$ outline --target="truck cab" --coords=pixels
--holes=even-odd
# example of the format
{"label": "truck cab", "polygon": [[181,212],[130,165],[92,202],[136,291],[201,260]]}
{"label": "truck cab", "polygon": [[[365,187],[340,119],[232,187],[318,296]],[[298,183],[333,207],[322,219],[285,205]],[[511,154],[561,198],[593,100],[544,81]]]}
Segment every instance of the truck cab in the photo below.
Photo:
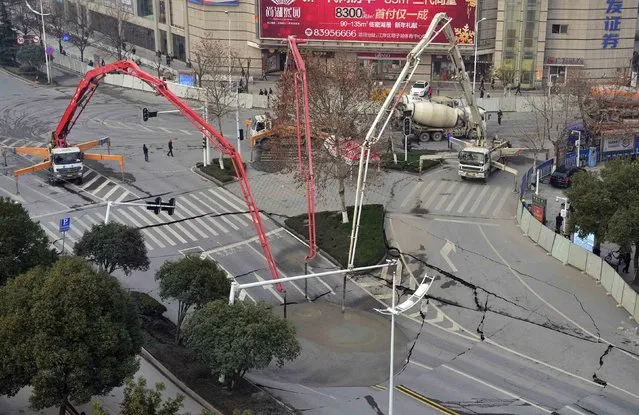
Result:
{"label": "truck cab", "polygon": [[482,147],[466,147],[459,152],[459,163],[458,172],[463,181],[468,178],[473,178],[481,179],[485,181],[488,177],[490,173],[491,163],[491,153],[489,149]]}
{"label": "truck cab", "polygon": [[54,183],[58,183],[64,181],[76,181],[79,185],[82,181],[83,175],[83,163],[84,155],[78,147],[60,147],[51,149],[50,155],[51,163],[49,180]]}

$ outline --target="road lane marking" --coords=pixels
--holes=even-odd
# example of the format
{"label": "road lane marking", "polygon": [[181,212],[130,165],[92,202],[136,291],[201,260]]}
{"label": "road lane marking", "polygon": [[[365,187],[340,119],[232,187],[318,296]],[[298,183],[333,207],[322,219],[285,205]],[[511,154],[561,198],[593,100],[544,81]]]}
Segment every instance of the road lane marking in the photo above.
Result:
{"label": "road lane marking", "polygon": [[502,196],[493,212],[493,215],[496,216],[498,215],[509,196],[509,195],[513,193],[509,190],[505,189],[503,196]]}
{"label": "road lane marking", "polygon": [[[77,243],[77,239],[70,235],[69,232],[66,232],[66,239],[70,239],[74,244]],[[48,224],[54,229],[59,229],[59,223],[55,222],[56,221],[52,221]],[[61,232],[61,237],[65,234]]]}
{"label": "road lane marking", "polygon": [[102,176],[97,173],[92,171],[90,173],[96,174],[95,175],[95,177],[94,177],[89,181],[84,184],[85,185],[79,186],[84,190],[85,190],[89,187]]}
{"label": "road lane marking", "polygon": [[411,190],[407,196],[405,197],[400,206],[402,207],[406,207],[406,206],[414,195],[423,184],[424,183],[423,181],[419,181]]}
{"label": "road lane marking", "polygon": [[[435,221],[442,222],[446,222],[464,224],[477,225],[478,223],[476,222],[460,220],[453,219],[437,218],[432,219]],[[481,223],[481,226],[490,226],[497,227],[501,226],[499,224],[491,223]]]}
{"label": "road lane marking", "polygon": [[[209,189],[209,192],[213,194],[215,197],[219,197],[221,202],[223,202],[235,210],[235,212],[244,212],[248,210],[247,206],[245,201],[244,204],[241,208],[220,195],[217,194],[214,189]],[[249,213],[233,215],[233,216],[238,222],[244,226],[248,226],[249,223],[252,223],[252,217]],[[204,194],[202,195],[206,197],[214,203],[217,204],[225,210],[228,210],[224,206],[213,199]],[[245,216],[249,221],[248,223],[244,222],[240,217]]]}
{"label": "road lane marking", "polygon": [[[192,218],[185,222],[193,229],[203,238],[208,238],[212,236],[218,236],[218,233],[211,229],[202,218],[198,217],[196,218],[197,215],[185,207],[182,202],[179,207],[181,212],[183,212],[188,215]],[[208,234],[200,229],[201,228],[195,225],[198,224],[203,227],[211,233]],[[179,198],[178,201],[183,202],[182,198]],[[192,221],[196,222],[196,224],[193,224]]]}
{"label": "road lane marking", "polygon": [[129,191],[123,188],[126,191],[114,201],[118,202],[122,202],[130,193]]}
{"label": "road lane marking", "polygon": [[427,370],[433,370],[433,368],[424,364],[418,362],[412,359],[410,360],[410,364],[423,368]]}
{"label": "road lane marking", "polygon": [[468,186],[468,184],[464,183],[463,182],[456,194],[450,202],[445,209],[446,212],[450,212],[453,207],[457,202],[460,197],[465,193],[466,189]]}
{"label": "road lane marking", "polygon": [[457,210],[458,213],[461,213],[465,208],[471,199],[474,193],[476,192],[477,188],[476,186],[472,186],[466,197],[460,206]]}
{"label": "road lane marking", "polygon": [[116,128],[119,125],[121,129],[130,130],[131,128],[131,126],[125,124],[119,121],[113,120],[109,121],[114,124],[116,124]]}
{"label": "road lane marking", "polygon": [[166,128],[158,126],[155,127],[159,129],[160,129],[167,133],[172,134],[172,131]]}
{"label": "road lane marking", "polygon": [[[227,250],[231,249],[245,245],[249,245],[250,243],[259,241],[259,236],[255,236],[248,239],[230,244],[218,247],[211,250],[205,251],[204,254],[208,255]],[[265,234],[268,237],[275,234],[279,233],[286,230],[281,227],[270,231]]]}
{"label": "road lane marking", "polygon": [[[196,221],[201,224],[212,236],[218,236],[219,234],[218,232],[208,225],[204,219],[204,217],[200,217],[202,218],[196,218]],[[187,213],[192,216],[196,216],[197,215],[192,213],[192,212],[182,205],[181,204],[180,209],[181,209]],[[178,198],[178,202],[183,203],[181,202],[186,202],[186,200],[182,198]],[[205,214],[207,213],[200,211],[202,210],[197,209],[197,214]],[[197,207],[190,204],[195,210]],[[210,237],[211,235],[205,235],[206,238]]]}
{"label": "road lane marking", "polygon": [[[214,214],[224,213],[225,208],[223,207],[214,200],[210,198],[206,195],[202,193],[202,196],[210,200],[210,202],[220,207],[221,211],[217,211],[214,209],[212,209]],[[239,227],[229,220],[228,216],[221,216],[218,218],[225,222],[235,230],[239,230]],[[194,203],[186,202],[193,206],[195,210],[196,209],[202,213],[207,213],[200,209]],[[199,202],[205,204],[204,202],[199,199],[195,194],[190,194],[190,196]],[[241,225],[244,222],[239,221]],[[235,215],[230,215],[233,216]]]}
{"label": "road lane marking", "polygon": [[435,185],[436,181],[433,181],[429,182],[420,194],[418,201],[419,204],[427,195],[430,189]]}
{"label": "road lane marking", "polygon": [[412,398],[417,401],[425,405],[437,410],[442,413],[449,415],[460,415],[459,413],[430,399],[427,397],[403,385],[396,385],[395,389],[407,396]]}
{"label": "road lane marking", "polygon": [[491,384],[478,378],[458,370],[445,364],[440,366],[469,379],[488,387],[504,394],[514,399],[521,401],[538,409],[546,413],[553,413],[553,411],[545,408],[526,399],[513,393],[499,387]]}
{"label": "road lane marking", "polygon": [[[143,226],[131,216],[127,213],[125,209],[119,209],[113,214],[121,215],[125,217],[129,222],[134,224],[136,227],[140,228]],[[150,239],[160,248],[164,248],[167,247],[152,234],[149,229],[142,229],[142,233]],[[132,212],[135,209],[131,209]]]}
{"label": "road lane marking", "polygon": [[444,188],[447,184],[447,182],[440,182],[440,183],[432,192],[430,196],[427,200],[426,202],[421,205],[422,207],[426,208],[432,204],[435,200],[436,198],[441,196],[440,194],[443,190]]}
{"label": "road lane marking", "polygon": [[[278,293],[272,285],[264,285],[262,288],[265,290],[270,292],[275,298],[279,300],[282,305],[284,301],[284,300],[282,296]],[[253,273],[258,281],[265,281],[265,279],[260,276],[257,272]]]}
{"label": "road lane marking", "polygon": [[[185,203],[192,207],[195,211],[203,215],[206,215],[208,221],[210,221],[215,227],[219,228],[222,233],[228,233],[228,230],[222,225],[218,223],[219,220],[223,220],[236,230],[240,229],[237,227],[224,216],[218,217],[213,217],[221,212],[218,212],[213,209],[209,212],[202,209],[195,203],[188,200],[187,201],[186,197],[180,199]],[[195,196],[192,193],[191,195],[196,200],[205,205],[207,204],[201,201]]]}
{"label": "road lane marking", "polygon": [[480,213],[481,215],[485,215],[488,211],[494,200],[501,189],[502,188],[496,187],[493,191],[487,201]]}
{"label": "road lane marking", "polygon": [[469,212],[469,213],[473,214],[480,204],[485,195],[488,191],[489,190],[489,186],[484,186],[484,187],[480,193],[475,200]]}
{"label": "road lane marking", "polygon": [[[289,284],[293,286],[302,296],[306,296],[303,290],[296,285],[294,281],[290,281],[281,284]],[[264,259],[266,263],[266,259],[263,254],[254,247],[252,245],[248,245],[254,252]],[[287,274],[282,271],[278,268],[278,272],[280,276],[280,277],[285,278],[287,277]]]}
{"label": "road lane marking", "polygon": [[585,413],[571,407],[572,406],[567,405],[563,407],[579,415],[589,415]]}
{"label": "road lane marking", "polygon": [[117,190],[121,188],[119,185],[115,184],[111,190],[105,195],[104,194],[104,199],[107,200],[109,200],[107,199],[114,194]]}
{"label": "road lane marking", "polygon": [[104,182],[100,184],[97,188],[90,191],[87,191],[97,196],[97,192],[98,194],[103,188],[107,186],[107,184],[112,183],[110,180],[103,176],[105,180]]}
{"label": "road lane marking", "polygon": [[451,251],[456,253],[456,248],[455,244],[448,240],[446,240],[446,242],[442,248],[440,250],[440,254],[448,265],[452,271],[454,273],[458,271],[458,270],[454,265],[449,257],[449,255]]}
{"label": "road lane marking", "polygon": [[338,400],[334,396],[327,394],[321,392],[306,386],[301,384],[298,384],[298,386],[318,394],[322,396],[330,398],[334,400]]}
{"label": "road lane marking", "polygon": [[128,212],[135,216],[139,218],[149,226],[152,226],[146,229],[150,232],[154,231],[163,239],[166,241],[169,246],[176,246],[176,241],[167,236],[167,234],[161,229],[161,225],[157,223],[152,222],[147,216],[139,212],[139,209],[129,208]]}
{"label": "road lane marking", "polygon": [[383,391],[387,390],[387,387],[382,385],[377,384],[370,386],[370,387],[379,391]]}
{"label": "road lane marking", "polygon": [[182,132],[182,133],[190,136],[191,134],[192,136],[192,133],[186,130],[180,129],[178,131]]}
{"label": "road lane marking", "polygon": [[[174,226],[194,242],[199,240],[197,239],[199,238],[194,237],[190,232],[179,223],[176,222],[169,225]],[[167,230],[171,231],[177,238],[183,242],[181,243],[187,243],[187,241],[183,238],[169,226],[167,226]]]}
{"label": "road lane marking", "polygon": [[434,210],[438,210],[443,206],[444,202],[448,201],[451,197],[451,194],[453,194],[454,190],[458,183],[459,182],[454,182],[446,189],[446,193],[448,193],[449,194],[441,195],[442,196],[436,206],[435,204]]}

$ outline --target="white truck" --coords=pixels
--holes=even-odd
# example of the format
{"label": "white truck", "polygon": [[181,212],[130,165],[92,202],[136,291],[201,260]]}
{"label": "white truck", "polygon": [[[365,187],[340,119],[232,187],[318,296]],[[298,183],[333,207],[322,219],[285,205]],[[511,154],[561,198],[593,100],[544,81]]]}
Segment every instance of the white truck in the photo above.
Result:
{"label": "white truck", "polygon": [[505,157],[510,157],[521,154],[528,149],[515,148],[511,148],[509,141],[494,140],[491,147],[466,146],[462,148],[458,155],[459,164],[458,167],[458,173],[462,180],[469,179],[479,179],[486,181],[493,169],[498,169],[512,173],[516,176],[518,171],[505,165],[502,161]]}
{"label": "white truck", "polygon": [[[437,142],[445,138],[449,130],[455,138],[477,139],[476,129],[471,120],[472,115],[469,107],[462,100],[448,97],[435,97],[430,101],[408,96],[402,96],[395,112],[395,118],[396,126],[401,126],[402,119],[406,116],[411,117],[411,133],[417,136],[420,142],[426,142],[432,139]],[[482,127],[485,132],[484,108],[477,108],[482,121]]]}
{"label": "white truck", "polygon": [[48,179],[50,183],[55,184],[65,181],[75,181],[77,185],[82,183],[84,166],[83,163],[84,156],[79,147],[66,147],[64,148],[53,148],[50,153],[51,166],[49,168],[49,172]]}

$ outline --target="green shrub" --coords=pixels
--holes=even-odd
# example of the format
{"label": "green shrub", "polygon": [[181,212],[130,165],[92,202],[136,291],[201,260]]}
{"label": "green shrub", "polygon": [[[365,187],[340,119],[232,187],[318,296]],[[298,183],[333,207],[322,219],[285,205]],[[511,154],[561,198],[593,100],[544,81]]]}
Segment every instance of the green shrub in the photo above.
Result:
{"label": "green shrub", "polygon": [[[393,153],[388,153],[382,154],[381,159],[381,167],[385,169],[411,172],[415,173],[419,173],[419,156],[427,154],[433,154],[436,152],[427,150],[425,151],[414,151],[408,153],[408,161],[404,161],[404,156],[403,151],[397,154],[398,161],[396,165],[394,162]],[[422,167],[422,172],[440,164],[440,162],[436,160],[424,160]]]}
{"label": "green shrub", "polygon": [[143,292],[131,291],[130,293],[131,297],[135,304],[139,314],[147,317],[156,318],[160,316],[167,311],[166,307],[160,302],[149,295]]}
{"label": "green shrub", "polygon": [[231,182],[235,180],[236,176],[231,159],[227,158],[223,158],[224,170],[219,168],[219,159],[215,158],[211,162],[208,166],[204,166],[200,167],[201,171],[206,174],[213,177],[223,183]]}

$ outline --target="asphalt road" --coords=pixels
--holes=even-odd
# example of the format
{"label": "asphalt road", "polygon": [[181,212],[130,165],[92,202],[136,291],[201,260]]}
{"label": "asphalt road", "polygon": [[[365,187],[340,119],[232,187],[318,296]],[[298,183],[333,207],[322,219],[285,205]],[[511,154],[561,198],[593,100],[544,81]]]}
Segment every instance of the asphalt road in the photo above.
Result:
{"label": "asphalt road", "polygon": [[[394,398],[396,413],[610,414],[639,414],[639,388],[636,383],[638,342],[637,327],[589,278],[554,261],[520,235],[513,220],[516,203],[513,178],[500,172],[485,185],[459,182],[453,168],[429,172],[421,178],[388,176],[392,182],[386,227],[390,243],[400,250],[415,280],[420,280],[425,271],[437,276],[423,319],[417,309],[398,319],[404,341],[400,344]],[[155,95],[101,87],[69,137],[72,142],[109,135],[113,140],[112,151],[125,155],[126,180],[122,182],[116,168],[107,164],[90,164],[84,184],[49,187],[41,174],[21,177],[18,196],[12,176],[0,176],[0,193],[17,198],[40,221],[52,239],[60,239],[56,224],[61,217],[72,216],[72,230],[64,241],[70,247],[86,229],[104,219],[106,200],[126,201],[176,197],[178,207],[174,216],[156,216],[142,208],[118,207],[112,219],[143,228],[152,269],[121,280],[124,286],[158,295],[153,273],[165,260],[174,260],[186,254],[208,255],[243,282],[270,278],[263,256],[241,199],[192,173],[191,166],[201,159],[201,138],[196,129],[178,115],[168,115],[143,123],[140,108],[169,109],[167,104]],[[369,362],[359,356],[345,361],[327,347],[326,354],[312,354],[294,363],[297,374],[273,368],[250,375],[288,405],[312,414],[385,414],[388,406],[388,378],[380,368],[381,354]],[[78,79],[70,76],[57,88],[37,87],[1,73],[0,136],[3,145],[44,144],[66,106]],[[264,222],[281,275],[302,274],[306,246],[267,217]],[[387,284],[376,275],[363,275],[348,285],[347,305],[368,314],[391,299]],[[309,298],[320,297],[325,304],[341,303],[341,277],[309,282]],[[272,289],[256,288],[239,295],[245,300],[262,300],[281,309],[282,294]],[[331,379],[321,370],[330,365],[358,374],[348,385]],[[303,284],[288,284],[286,301],[303,305],[305,297]],[[30,164],[29,159],[9,157],[7,171]],[[305,352],[320,353],[319,339],[309,336]],[[311,266],[320,271],[334,267],[327,259],[320,257]],[[174,138],[175,158],[165,156],[167,138]],[[375,342],[379,343],[389,322],[376,328]],[[298,373],[321,373],[324,380],[301,378]],[[143,162],[142,144],[151,147],[150,162]],[[223,124],[224,131],[233,131],[234,120],[229,118]],[[264,193],[269,190],[265,183],[254,190]],[[175,307],[168,302],[170,317],[175,318]],[[594,373],[606,386],[592,382]],[[402,284],[411,285],[410,277],[405,276]],[[615,345],[606,355],[609,343]]]}

